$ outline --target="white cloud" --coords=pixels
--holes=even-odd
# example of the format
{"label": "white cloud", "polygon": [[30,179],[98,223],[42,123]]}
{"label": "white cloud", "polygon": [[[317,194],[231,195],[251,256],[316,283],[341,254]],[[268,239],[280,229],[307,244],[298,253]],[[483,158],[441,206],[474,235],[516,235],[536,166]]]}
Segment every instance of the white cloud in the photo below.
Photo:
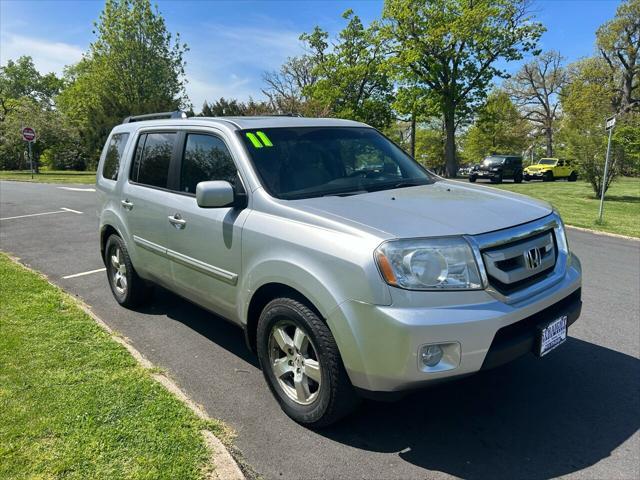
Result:
{"label": "white cloud", "polygon": [[223,97],[228,99],[233,98],[245,101],[252,97],[256,99],[264,98],[261,91],[262,83],[262,76],[264,72],[278,69],[288,57],[303,54],[302,46],[298,39],[299,32],[285,29],[275,26],[252,27],[246,26],[227,26],[216,24],[208,24],[203,26],[199,34],[191,38],[185,34],[185,39],[191,48],[186,57],[187,63],[187,77],[189,81],[186,89],[195,111],[199,111],[204,101],[213,101]]}
{"label": "white cloud", "polygon": [[250,84],[251,80],[248,78],[241,78],[231,73],[227,78],[214,78],[207,80],[202,79],[194,75],[187,75],[188,83],[186,87],[187,94],[193,105],[194,111],[199,112],[205,100],[209,102],[213,102],[223,97],[227,99],[233,99],[246,100],[250,97],[256,98],[258,92]]}
{"label": "white cloud", "polygon": [[75,45],[61,42],[54,42],[32,37],[3,32],[0,38],[0,64],[4,65],[9,60],[14,60],[23,55],[31,56],[37,69],[42,73],[46,73],[53,72],[60,75],[66,65],[74,64],[80,60],[83,52],[83,49]]}

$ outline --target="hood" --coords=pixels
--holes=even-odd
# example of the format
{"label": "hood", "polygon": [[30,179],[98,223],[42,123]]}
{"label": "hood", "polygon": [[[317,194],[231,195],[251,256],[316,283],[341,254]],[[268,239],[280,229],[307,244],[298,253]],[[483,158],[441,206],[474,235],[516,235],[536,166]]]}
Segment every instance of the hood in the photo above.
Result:
{"label": "hood", "polygon": [[552,165],[531,165],[527,167],[526,166],[525,170],[536,171],[549,169],[553,167]]}
{"label": "hood", "polygon": [[353,227],[376,233],[386,238],[406,238],[428,236],[441,236],[466,234],[473,235],[503,229],[538,219],[551,213],[552,209],[549,204],[525,196],[488,187],[467,185],[457,181],[438,181],[433,184],[340,197],[330,196],[289,201],[290,206],[306,213],[349,224]]}

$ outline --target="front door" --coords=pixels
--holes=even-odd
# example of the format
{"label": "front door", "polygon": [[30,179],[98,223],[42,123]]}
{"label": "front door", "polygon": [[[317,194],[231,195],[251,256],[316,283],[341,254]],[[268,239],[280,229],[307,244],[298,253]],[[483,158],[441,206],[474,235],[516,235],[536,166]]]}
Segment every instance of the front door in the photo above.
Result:
{"label": "front door", "polygon": [[169,214],[174,219],[169,230],[169,253],[173,275],[173,282],[179,293],[231,320],[236,320],[236,303],[238,279],[241,272],[241,240],[242,226],[249,212],[246,208],[229,207],[215,208],[199,208],[195,196],[196,186],[200,181],[217,180],[229,181],[237,189],[243,188],[230,152],[222,138],[209,133],[193,131],[182,134],[178,185],[168,204]]}
{"label": "front door", "polygon": [[135,269],[143,277],[165,284],[171,279],[170,263],[166,256],[169,226],[167,221],[166,204],[168,192],[168,183],[171,160],[177,140],[177,132],[145,132],[139,136],[128,179],[123,186],[121,203],[129,234],[128,243]]}

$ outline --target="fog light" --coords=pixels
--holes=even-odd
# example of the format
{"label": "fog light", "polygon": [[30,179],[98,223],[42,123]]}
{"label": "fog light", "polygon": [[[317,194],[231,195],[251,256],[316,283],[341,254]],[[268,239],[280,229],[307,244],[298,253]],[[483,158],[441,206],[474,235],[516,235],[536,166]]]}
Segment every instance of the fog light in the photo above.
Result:
{"label": "fog light", "polygon": [[421,349],[420,357],[423,365],[429,367],[433,367],[437,365],[441,360],[443,356],[443,352],[442,348],[438,345],[424,345]]}

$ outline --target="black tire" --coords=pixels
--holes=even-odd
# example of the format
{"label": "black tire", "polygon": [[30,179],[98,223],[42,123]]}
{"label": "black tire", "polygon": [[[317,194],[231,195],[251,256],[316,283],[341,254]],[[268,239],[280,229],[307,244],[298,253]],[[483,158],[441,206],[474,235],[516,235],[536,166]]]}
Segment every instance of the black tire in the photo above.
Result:
{"label": "black tire", "polygon": [[[285,413],[296,422],[312,428],[320,428],[331,424],[352,412],[359,403],[359,398],[351,384],[342,362],[336,343],[328,327],[316,313],[301,301],[290,298],[277,298],[267,304],[260,315],[257,328],[257,353],[265,379],[274,396]],[[278,345],[274,345],[275,337],[271,335],[279,328],[301,329],[310,341],[310,346],[319,365],[320,380],[315,391],[315,398],[305,405],[291,398],[291,387],[280,385],[290,381],[292,385],[298,360],[293,364],[289,360],[290,370],[278,378],[273,370],[273,355],[279,357],[284,351]],[[295,338],[288,334],[289,341]],[[299,354],[296,346],[294,355]],[[303,358],[308,362],[311,356]],[[308,384],[315,386],[315,381]],[[287,357],[282,357],[275,360],[281,360]],[[306,391],[310,392],[311,386]]]}
{"label": "black tire", "polygon": [[551,182],[555,180],[553,172],[549,171],[548,171],[544,173],[543,177],[543,181],[546,182]]}
{"label": "black tire", "polygon": [[470,181],[468,182],[475,183],[476,181],[476,176],[470,175],[468,180]]}
{"label": "black tire", "polygon": [[570,182],[575,182],[577,179],[577,173],[574,171],[573,170],[567,179]]}
{"label": "black tire", "polygon": [[491,183],[498,184],[502,183],[503,179],[501,174],[499,175],[497,175],[491,178]]}
{"label": "black tire", "polygon": [[[139,306],[146,302],[149,298],[152,290],[150,286],[141,278],[137,274],[132,264],[124,241],[117,235],[113,234],[108,239],[105,246],[104,261],[106,268],[109,284],[114,297],[119,304],[128,308]],[[118,273],[120,279],[124,276],[126,283],[117,280],[116,276]],[[118,261],[113,261],[112,257],[118,257],[118,249],[120,253]]]}
{"label": "black tire", "polygon": [[523,175],[522,172],[517,172],[514,177],[513,181],[515,182],[513,183],[522,183],[523,179]]}

